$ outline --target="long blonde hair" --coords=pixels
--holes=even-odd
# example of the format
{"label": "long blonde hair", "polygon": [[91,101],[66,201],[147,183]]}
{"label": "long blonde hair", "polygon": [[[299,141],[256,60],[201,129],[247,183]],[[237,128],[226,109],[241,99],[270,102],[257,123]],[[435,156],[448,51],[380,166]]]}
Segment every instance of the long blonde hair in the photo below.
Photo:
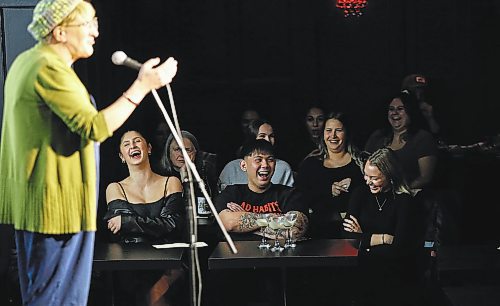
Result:
{"label": "long blonde hair", "polygon": [[376,166],[389,181],[394,192],[399,194],[404,193],[411,195],[414,195],[414,193],[410,188],[406,181],[404,174],[401,168],[398,160],[395,154],[392,149],[386,147],[376,150],[368,159],[371,165]]}

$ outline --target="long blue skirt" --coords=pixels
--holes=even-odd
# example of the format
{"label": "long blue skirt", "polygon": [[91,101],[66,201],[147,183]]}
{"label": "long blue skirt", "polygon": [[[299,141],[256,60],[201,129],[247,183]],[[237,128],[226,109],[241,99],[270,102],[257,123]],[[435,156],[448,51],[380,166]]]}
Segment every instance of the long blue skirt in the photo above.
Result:
{"label": "long blue skirt", "polygon": [[23,305],[57,306],[64,305],[74,305],[83,306],[87,305],[92,265],[95,232],[79,232],[75,234],[52,235],[16,230],[15,234],[18,256],[18,263],[20,286],[23,301]]}

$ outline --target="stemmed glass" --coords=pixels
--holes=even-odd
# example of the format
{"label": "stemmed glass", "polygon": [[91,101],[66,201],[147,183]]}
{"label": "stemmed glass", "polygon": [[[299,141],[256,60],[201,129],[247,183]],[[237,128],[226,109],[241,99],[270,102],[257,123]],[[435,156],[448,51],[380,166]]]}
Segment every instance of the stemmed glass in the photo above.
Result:
{"label": "stemmed glass", "polygon": [[278,251],[279,252],[283,251],[284,249],[280,244],[279,239],[278,237],[280,232],[283,227],[283,223],[284,217],[282,216],[272,216],[270,219],[269,223],[269,227],[275,231],[275,241],[274,245],[271,249],[272,252]]}
{"label": "stemmed glass", "polygon": [[269,221],[270,215],[268,214],[259,214],[257,215],[256,224],[260,227],[260,231],[262,236],[261,242],[258,247],[261,249],[268,248],[271,246],[268,242],[266,237],[265,234],[265,228],[269,225]]}
{"label": "stemmed glass", "polygon": [[293,235],[291,229],[294,225],[297,219],[297,213],[295,212],[287,212],[284,216],[285,221],[284,224],[287,230],[287,236],[285,244],[285,248],[295,248],[296,246],[297,245],[293,242],[292,235]]}

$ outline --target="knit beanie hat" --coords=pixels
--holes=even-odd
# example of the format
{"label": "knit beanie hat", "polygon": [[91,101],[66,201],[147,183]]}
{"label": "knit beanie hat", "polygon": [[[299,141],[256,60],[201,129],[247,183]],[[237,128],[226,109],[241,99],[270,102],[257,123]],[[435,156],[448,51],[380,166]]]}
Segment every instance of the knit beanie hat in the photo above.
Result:
{"label": "knit beanie hat", "polygon": [[34,38],[39,41],[46,36],[69,15],[82,0],[40,0],[36,6],[33,13],[33,18],[27,29]]}

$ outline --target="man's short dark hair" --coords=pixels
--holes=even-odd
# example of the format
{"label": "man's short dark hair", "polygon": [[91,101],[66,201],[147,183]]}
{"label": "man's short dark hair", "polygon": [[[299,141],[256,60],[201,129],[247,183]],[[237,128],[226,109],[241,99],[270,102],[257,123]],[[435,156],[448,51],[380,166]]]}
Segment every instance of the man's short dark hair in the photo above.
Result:
{"label": "man's short dark hair", "polygon": [[241,154],[242,158],[249,156],[256,152],[269,154],[270,155],[274,155],[274,150],[273,146],[270,142],[263,139],[259,139],[255,140],[247,141],[242,147]]}

